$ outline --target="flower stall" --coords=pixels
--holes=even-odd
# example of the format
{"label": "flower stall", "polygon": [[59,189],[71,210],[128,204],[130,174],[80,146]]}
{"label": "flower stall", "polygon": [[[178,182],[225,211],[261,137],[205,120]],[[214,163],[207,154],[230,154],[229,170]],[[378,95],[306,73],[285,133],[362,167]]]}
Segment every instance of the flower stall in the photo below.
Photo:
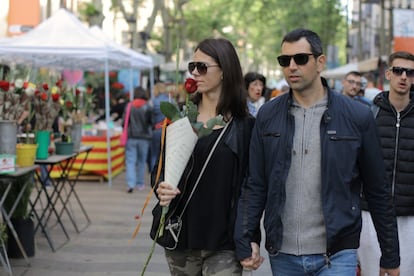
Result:
{"label": "flower stall", "polygon": [[[24,64],[36,68],[40,67],[51,68],[58,70],[70,69],[73,70],[93,70],[105,72],[105,99],[109,99],[109,79],[108,74],[109,70],[132,69],[142,69],[150,71],[150,78],[153,79],[153,63],[150,57],[133,51],[114,42],[110,41],[106,41],[96,36],[76,18],[77,17],[64,9],[60,9],[49,18],[24,35],[3,40],[0,46],[0,62],[7,64],[11,63]],[[109,102],[105,101],[105,107],[106,113],[109,114]],[[111,169],[109,169],[108,184],[111,185]],[[108,167],[111,168],[111,160],[108,155],[107,162]],[[110,136],[106,136],[108,149],[110,144]],[[107,123],[109,123],[109,116],[107,116]]]}

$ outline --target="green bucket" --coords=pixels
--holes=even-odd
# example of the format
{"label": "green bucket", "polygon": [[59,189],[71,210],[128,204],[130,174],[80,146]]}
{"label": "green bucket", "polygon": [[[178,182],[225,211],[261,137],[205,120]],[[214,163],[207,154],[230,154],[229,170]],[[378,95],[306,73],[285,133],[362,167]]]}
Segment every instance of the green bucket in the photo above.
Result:
{"label": "green bucket", "polygon": [[50,135],[50,131],[48,130],[40,130],[36,132],[36,136],[35,137],[37,145],[38,145],[36,153],[36,159],[46,159],[49,157],[49,153]]}
{"label": "green bucket", "polygon": [[55,142],[55,153],[58,155],[70,155],[72,154],[74,150],[74,146],[73,142]]}

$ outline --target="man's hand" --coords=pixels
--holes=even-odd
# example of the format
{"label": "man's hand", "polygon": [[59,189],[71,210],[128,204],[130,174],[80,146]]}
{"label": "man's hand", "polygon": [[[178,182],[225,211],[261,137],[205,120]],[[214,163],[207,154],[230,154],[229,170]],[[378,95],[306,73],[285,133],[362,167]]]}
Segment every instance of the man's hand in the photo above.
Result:
{"label": "man's hand", "polygon": [[399,276],[400,274],[400,268],[390,269],[380,268],[380,276]]}
{"label": "man's hand", "polygon": [[258,244],[254,242],[251,243],[252,251],[252,256],[241,261],[240,262],[243,267],[243,269],[248,270],[255,270],[260,267],[264,260],[264,256],[260,256],[260,248]]}

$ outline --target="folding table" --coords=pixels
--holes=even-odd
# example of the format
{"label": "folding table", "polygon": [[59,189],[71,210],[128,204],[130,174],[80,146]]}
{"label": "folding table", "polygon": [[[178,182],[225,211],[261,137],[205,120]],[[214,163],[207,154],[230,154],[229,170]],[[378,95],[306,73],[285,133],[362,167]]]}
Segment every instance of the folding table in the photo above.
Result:
{"label": "folding table", "polygon": [[[90,224],[90,219],[79,197],[76,192],[75,187],[78,178],[82,171],[82,168],[93,146],[81,146],[80,151],[69,155],[52,155],[48,158],[44,160],[37,160],[34,162],[38,165],[47,166],[47,176],[42,176],[40,171],[36,171],[36,175],[40,185],[36,187],[37,194],[31,203],[33,215],[37,218],[36,232],[40,227],[45,236],[53,252],[54,251],[67,243],[70,239],[68,232],[62,220],[63,214],[67,214],[77,233],[81,231],[78,226],[73,212],[69,208],[68,204],[71,196],[74,196],[81,209],[81,210],[87,221],[85,228]],[[49,228],[51,227],[49,223],[52,216],[56,217],[56,223],[54,226],[58,225],[65,235],[66,239],[57,249],[55,246]],[[84,153],[81,163],[81,167],[74,178],[69,178],[69,173],[77,157]],[[54,168],[60,172],[58,177],[52,178],[51,173]],[[43,205],[42,197],[46,198],[46,203]]]}

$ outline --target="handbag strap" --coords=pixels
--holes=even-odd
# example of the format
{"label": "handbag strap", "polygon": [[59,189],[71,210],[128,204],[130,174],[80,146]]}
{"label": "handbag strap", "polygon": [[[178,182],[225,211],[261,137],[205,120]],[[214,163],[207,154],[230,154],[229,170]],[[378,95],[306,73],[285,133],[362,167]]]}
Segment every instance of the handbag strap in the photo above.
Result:
{"label": "handbag strap", "polygon": [[232,120],[232,117],[227,123],[218,137],[215,142],[208,155],[200,172],[193,188],[181,212],[179,216],[180,220],[183,215],[195,191],[204,172],[210,160],[212,155],[216,148],[219,142],[223,136],[226,130],[230,124]]}
{"label": "handbag strap", "polygon": [[128,129],[128,124],[130,115],[131,107],[131,102],[129,102],[127,107],[125,120],[124,124],[124,128],[126,132]]}

